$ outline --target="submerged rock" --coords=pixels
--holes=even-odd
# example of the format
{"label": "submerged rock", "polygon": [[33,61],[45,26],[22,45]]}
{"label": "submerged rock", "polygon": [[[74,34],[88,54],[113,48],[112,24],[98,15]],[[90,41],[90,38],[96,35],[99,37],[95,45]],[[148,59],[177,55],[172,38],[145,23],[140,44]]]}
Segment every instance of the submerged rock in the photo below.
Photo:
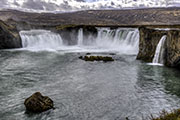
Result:
{"label": "submerged rock", "polygon": [[37,92],[35,93],[31,96],[25,100],[24,104],[26,108],[26,110],[31,112],[38,113],[46,111],[53,108],[53,102],[50,98],[46,96],[41,96],[43,95],[39,92]]}
{"label": "submerged rock", "polygon": [[115,60],[111,57],[107,56],[83,56],[85,57],[81,56],[79,58],[86,61],[102,61],[106,62],[110,61],[114,61]]}

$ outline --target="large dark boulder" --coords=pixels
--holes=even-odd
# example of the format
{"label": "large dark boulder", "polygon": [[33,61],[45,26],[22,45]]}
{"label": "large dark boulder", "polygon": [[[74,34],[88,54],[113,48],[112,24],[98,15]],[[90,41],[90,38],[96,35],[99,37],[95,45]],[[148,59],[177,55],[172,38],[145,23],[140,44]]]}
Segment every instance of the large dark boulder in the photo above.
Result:
{"label": "large dark boulder", "polygon": [[34,93],[32,96],[31,96],[25,100],[24,104],[26,108],[26,110],[31,112],[38,113],[46,111],[53,108],[54,104],[53,106],[53,102],[49,97],[45,96],[41,96],[43,95],[39,92]]}

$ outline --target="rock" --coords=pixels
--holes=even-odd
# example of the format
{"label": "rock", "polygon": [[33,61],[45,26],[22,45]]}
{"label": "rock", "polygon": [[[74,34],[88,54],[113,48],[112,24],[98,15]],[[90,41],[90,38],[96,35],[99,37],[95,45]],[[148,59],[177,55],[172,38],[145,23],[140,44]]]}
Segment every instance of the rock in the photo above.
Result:
{"label": "rock", "polygon": [[107,56],[83,56],[85,57],[81,56],[79,58],[86,61],[102,61],[106,62],[110,61],[114,61],[115,60],[111,57]]}
{"label": "rock", "polygon": [[166,35],[167,37],[164,48],[165,48],[164,64],[169,67],[173,67],[178,68],[180,69],[180,29],[172,28],[168,30],[148,28],[141,27],[143,28],[139,28],[140,34],[139,52],[137,58],[137,59],[142,60],[146,62],[152,62],[155,52],[157,46],[159,42],[163,35]]}
{"label": "rock", "polygon": [[21,48],[22,46],[20,37],[18,31],[12,26],[6,24],[2,21],[0,19],[0,49],[6,49],[17,48]]}
{"label": "rock", "polygon": [[109,53],[109,55],[113,55],[113,56],[117,54],[113,53]]}
{"label": "rock", "polygon": [[167,45],[166,54],[166,64],[165,62],[166,66],[167,66],[180,68],[180,30],[171,30],[169,32],[168,30],[167,41],[166,47]]}
{"label": "rock", "polygon": [[86,55],[91,55],[91,53],[86,53]]}
{"label": "rock", "polygon": [[138,60],[142,60],[146,62],[152,62],[153,58],[154,57],[156,48],[160,40],[163,35],[167,34],[167,31],[163,30],[165,31],[161,30],[155,30],[153,27],[152,29],[150,28],[140,27],[142,28],[139,28],[140,37],[139,46],[139,52],[137,58]]}
{"label": "rock", "polygon": [[26,110],[31,112],[38,113],[46,111],[53,108],[53,102],[50,98],[46,96],[41,96],[43,95],[39,92],[37,92],[35,93],[31,96],[25,100],[24,104],[26,108]]}

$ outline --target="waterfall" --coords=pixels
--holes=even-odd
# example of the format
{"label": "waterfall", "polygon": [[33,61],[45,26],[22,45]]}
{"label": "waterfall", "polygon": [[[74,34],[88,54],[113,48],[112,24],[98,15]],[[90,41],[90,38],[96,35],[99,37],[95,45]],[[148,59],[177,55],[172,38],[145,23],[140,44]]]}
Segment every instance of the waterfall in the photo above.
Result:
{"label": "waterfall", "polygon": [[96,45],[102,47],[110,48],[118,50],[124,53],[137,54],[139,50],[139,33],[138,29],[124,28],[120,28],[112,30],[108,28],[98,28],[98,35],[96,39]]}
{"label": "waterfall", "polygon": [[160,64],[163,64],[164,62],[164,51],[165,51],[164,47],[165,41],[167,37],[165,34],[164,37],[163,35],[159,42],[156,48],[155,54],[153,59],[153,63],[158,64],[156,63]]}
{"label": "waterfall", "polygon": [[[94,36],[94,34],[84,34],[83,29],[84,28],[80,28],[77,33],[77,35],[75,32],[71,32],[68,34],[72,37],[76,37],[78,42],[73,42],[78,44],[67,44],[68,43],[67,39],[65,39],[61,38],[60,34],[54,33],[50,31],[46,30],[39,30],[21,31],[20,34],[22,40],[23,48],[23,49],[35,51],[44,50],[59,50],[73,52],[113,52],[125,54],[137,54],[139,49],[139,33],[138,29],[128,28],[120,28],[116,29],[104,28],[97,28],[97,36]],[[71,41],[71,37],[70,40],[68,41]],[[65,43],[67,43],[66,44],[62,44]]]}
{"label": "waterfall", "polygon": [[38,50],[45,49],[56,49],[61,46],[62,46],[63,42],[61,36],[59,34],[51,32],[52,31],[42,30],[31,30],[29,31],[21,31],[20,34],[22,40],[22,44],[23,48],[34,49],[40,49]]}
{"label": "waterfall", "polygon": [[81,27],[78,32],[78,45],[81,46],[83,45],[83,29]]}

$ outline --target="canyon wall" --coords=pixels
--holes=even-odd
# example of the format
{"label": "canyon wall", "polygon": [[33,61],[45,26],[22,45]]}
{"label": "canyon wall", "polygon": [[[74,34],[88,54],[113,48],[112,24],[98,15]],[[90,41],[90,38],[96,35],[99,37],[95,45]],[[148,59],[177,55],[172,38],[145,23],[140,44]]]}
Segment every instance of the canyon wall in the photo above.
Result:
{"label": "canyon wall", "polygon": [[176,67],[180,68],[180,29],[178,30],[172,30],[168,31],[167,37],[166,48],[167,46],[166,51],[166,66],[175,67]]}
{"label": "canyon wall", "polygon": [[154,57],[156,48],[159,42],[163,35],[166,35],[167,37],[164,48],[165,48],[165,53],[164,57],[165,63],[163,63],[167,66],[172,67],[180,67],[180,29],[176,28],[169,28],[171,29],[163,28],[165,29],[150,28],[140,27],[139,30],[140,35],[139,52],[137,58],[139,60],[141,60],[147,62],[152,62],[152,61]]}
{"label": "canyon wall", "polygon": [[155,30],[154,28],[150,28],[140,27],[139,29],[140,37],[139,48],[139,52],[137,58],[138,60],[142,60],[146,62],[152,62],[152,61],[154,57],[155,52],[157,45],[159,42],[162,36],[167,34],[167,31],[161,30]]}
{"label": "canyon wall", "polygon": [[0,49],[9,49],[16,48],[20,48],[22,47],[21,43],[21,39],[20,38],[19,33],[14,26],[8,25],[6,24],[2,21],[0,21]]}

